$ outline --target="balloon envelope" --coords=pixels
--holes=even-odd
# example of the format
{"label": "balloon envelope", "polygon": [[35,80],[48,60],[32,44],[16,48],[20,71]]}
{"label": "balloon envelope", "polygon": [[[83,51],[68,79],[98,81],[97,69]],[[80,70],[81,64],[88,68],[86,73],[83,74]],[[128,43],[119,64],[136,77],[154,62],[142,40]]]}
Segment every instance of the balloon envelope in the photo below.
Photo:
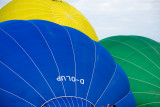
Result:
{"label": "balloon envelope", "polygon": [[128,77],[130,82],[131,88],[135,97],[136,101],[138,107],[159,107],[160,105],[160,43],[157,42],[148,38],[143,37],[139,36],[125,36],[121,35],[123,36],[115,36],[104,39],[98,42],[102,45],[109,51],[114,58],[117,63],[123,68],[126,73]]}
{"label": "balloon envelope", "polygon": [[98,41],[98,37],[97,37],[96,33],[91,25],[87,19],[83,16],[81,12],[80,12],[72,6],[65,2],[66,1],[56,0],[13,0],[10,2],[0,10],[0,22],[6,21],[9,20],[15,20],[20,19],[25,20],[38,19],[45,20],[57,23],[62,25],[71,27],[79,30],[84,33],[92,39],[96,41]]}
{"label": "balloon envelope", "polygon": [[24,21],[9,21],[0,23],[0,89],[0,106],[5,107],[18,107],[39,106],[50,107],[54,106],[59,107],[63,106],[80,107],[85,105],[92,106],[107,106],[107,103],[111,105],[115,104],[119,107],[135,107],[135,101],[130,88],[128,79],[124,71],[115,62],[109,53],[98,43],[92,40],[85,35],[79,31],[72,28],[62,26],[51,22],[38,20]]}

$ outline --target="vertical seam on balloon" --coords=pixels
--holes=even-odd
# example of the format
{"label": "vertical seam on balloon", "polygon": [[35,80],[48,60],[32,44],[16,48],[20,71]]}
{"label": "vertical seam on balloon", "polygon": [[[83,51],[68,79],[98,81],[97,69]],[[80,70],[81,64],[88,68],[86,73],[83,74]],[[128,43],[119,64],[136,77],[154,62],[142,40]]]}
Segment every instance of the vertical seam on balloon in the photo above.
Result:
{"label": "vertical seam on balloon", "polygon": [[160,102],[152,102],[150,103],[146,103],[139,105],[137,105],[137,107],[145,105],[152,104],[160,103]]}
{"label": "vertical seam on balloon", "polygon": [[55,103],[52,101],[52,103],[53,103],[55,107],[57,107]]}
{"label": "vertical seam on balloon", "polygon": [[[50,51],[55,63],[60,77],[60,72],[59,72],[59,68],[58,65],[55,59],[54,55],[50,47],[49,44],[44,36],[38,27],[34,23],[27,21],[28,23],[31,23],[33,26],[35,26],[36,28],[39,32],[43,38],[50,52]],[[64,93],[66,97],[66,92],[65,92],[65,88],[63,88],[64,89]],[[62,82],[63,83],[63,82]],[[52,90],[53,91],[53,90]],[[54,92],[53,92],[54,93]]]}
{"label": "vertical seam on balloon", "polygon": [[[53,91],[48,82],[45,78],[42,72],[41,71],[41,75],[43,75],[43,77],[50,89],[54,96],[56,97]],[[12,40],[14,40],[22,49],[22,46],[20,46],[20,45],[12,36]],[[39,70],[40,71],[39,67],[36,65],[34,61],[33,61],[37,69],[38,67]],[[25,52],[26,54],[27,52],[23,49]],[[33,60],[31,57],[30,58]],[[28,21],[27,20],[27,22],[28,22]],[[39,30],[39,29],[38,28],[38,30]],[[7,32],[7,34],[8,34],[8,33]],[[29,57],[29,54],[28,55]]]}
{"label": "vertical seam on balloon", "polygon": [[[67,11],[67,14],[69,12],[69,16],[71,14],[71,6],[67,6],[65,2],[64,5],[62,5],[63,7],[66,8]],[[73,21],[70,23],[70,27],[72,27],[72,28],[76,28]],[[69,26],[69,21],[72,21],[69,19],[69,20],[67,20],[68,21],[68,26]],[[74,20],[72,16],[72,20]],[[74,21],[77,22],[77,20]],[[64,5],[65,5],[65,6]],[[72,14],[73,14],[73,13]]]}
{"label": "vertical seam on balloon", "polygon": [[[77,78],[76,75],[76,62],[75,55],[74,48],[70,34],[68,30],[63,26],[62,27],[67,31],[71,44],[73,53],[75,66],[75,78]],[[75,96],[77,96],[77,82],[75,80]],[[79,107],[79,105],[77,101],[78,106]],[[77,100],[77,98],[75,99]]]}
{"label": "vertical seam on balloon", "polygon": [[135,50],[141,54],[151,62],[153,63],[151,64],[153,64],[157,67],[158,67],[159,70],[160,68],[160,67],[149,58],[144,54],[135,48],[131,46],[130,45],[123,42],[122,42],[115,40],[108,40],[111,41],[118,42],[127,46]]}
{"label": "vertical seam on balloon", "polygon": [[[67,8],[66,3],[64,3],[63,7],[65,7],[67,12],[68,12],[68,9],[70,14],[71,12],[70,6],[68,7]],[[69,22],[71,20],[67,20],[67,23],[69,27]],[[74,29],[74,26],[72,22],[71,24],[70,22],[71,26],[73,26]],[[66,6],[64,6],[64,5],[65,5]],[[68,18],[68,17],[67,16],[67,18]]]}
{"label": "vertical seam on balloon", "polygon": [[74,107],[74,102],[73,104],[72,96],[71,98],[73,106]]}
{"label": "vertical seam on balloon", "polygon": [[160,88],[159,86],[152,84],[148,82],[143,81],[135,78],[129,77],[127,78],[138,81],[151,85],[155,87]]}
{"label": "vertical seam on balloon", "polygon": [[2,17],[0,17],[0,19],[2,19],[9,15],[17,12],[21,12],[21,11],[34,9],[41,10],[43,10],[50,11],[46,9],[34,8],[29,8],[27,9],[23,9],[12,12],[7,14]]}
{"label": "vertical seam on balloon", "polygon": [[[71,23],[74,29],[75,27],[76,29],[81,31],[81,33],[84,28],[84,24],[86,25],[88,24],[84,23],[83,24],[82,23],[78,23],[81,24],[81,27],[82,28],[77,27],[77,29],[74,25],[76,24],[74,23],[75,24]],[[71,5],[70,7],[69,5],[69,9],[70,11],[68,11],[74,15],[76,13],[77,13],[77,11],[73,12],[71,12]],[[76,21],[75,22],[79,22],[77,20],[79,19],[79,21],[81,21],[80,18],[79,18],[76,20],[73,18],[71,19]],[[76,14],[77,15],[79,16],[80,15]],[[66,5],[66,4],[65,3],[65,5]],[[79,11],[78,10],[78,12],[79,12]],[[74,17],[75,17],[76,16],[74,16]],[[84,31],[83,30],[83,32],[84,32]]]}
{"label": "vertical seam on balloon", "polygon": [[66,98],[69,105],[71,107],[70,103],[67,97],[64,98]]}
{"label": "vertical seam on balloon", "polygon": [[95,52],[94,60],[95,58],[94,62],[92,75],[90,83],[87,94],[86,99],[87,99],[90,89],[90,88],[92,84],[92,82],[94,75],[95,70],[96,60],[97,55],[95,54],[97,54],[96,51],[97,51],[96,48],[95,42],[93,40],[93,43],[95,47],[95,51],[94,54]]}
{"label": "vertical seam on balloon", "polygon": [[[60,21],[62,22],[64,19],[62,20],[60,20],[60,17],[58,15],[57,13],[56,18],[53,13],[55,12],[55,11],[58,12],[56,10],[58,9],[53,8],[53,7],[52,5],[51,8],[52,10],[51,9],[52,13],[51,13],[54,19],[55,17],[57,22],[54,23],[60,23]],[[59,8],[60,7],[56,5],[53,6],[55,7]],[[59,19],[58,21],[58,16],[59,18]],[[51,19],[50,17],[49,19]],[[53,11],[54,10],[54,12]]]}
{"label": "vertical seam on balloon", "polygon": [[[69,9],[69,13],[71,14],[73,12],[71,12],[71,6],[70,5],[68,9]],[[73,21],[70,23],[73,26],[73,28],[76,28],[76,27],[74,27],[75,25],[74,25]],[[65,7],[68,7],[66,6],[66,3],[64,3]],[[70,20],[68,21],[68,23],[69,23],[69,21],[72,21]],[[74,20],[73,17],[72,20]],[[76,21],[76,20],[75,20]],[[68,24],[69,25],[69,24]]]}
{"label": "vertical seam on balloon", "polygon": [[[66,30],[70,40],[72,48],[74,58],[75,68],[75,79],[76,77],[76,65],[75,54],[73,44],[68,30],[63,26],[64,29]],[[75,81],[75,96],[77,96],[77,85]]]}
{"label": "vertical seam on balloon", "polygon": [[1,61],[0,62],[0,63],[11,71],[13,72],[11,73],[13,73],[17,76],[22,80],[35,91],[45,102],[46,100],[36,89],[23,78],[17,73],[13,70],[7,65]]}
{"label": "vertical seam on balloon", "polygon": [[8,91],[1,88],[0,89],[1,90],[14,96],[20,99],[33,106],[35,107],[37,106],[28,101],[19,96]]}
{"label": "vertical seam on balloon", "polygon": [[160,80],[160,78],[159,78],[150,72],[148,70],[144,69],[136,64],[124,59],[114,55],[111,55],[114,57],[124,61],[130,63],[130,64],[135,66],[145,71],[151,75],[159,80]]}
{"label": "vertical seam on balloon", "polygon": [[[60,3],[60,5],[63,9],[67,10],[66,6],[62,5],[62,3]],[[61,20],[61,21],[66,22],[62,20],[64,20],[65,19]],[[66,21],[67,22],[67,19],[65,17]],[[68,26],[70,25],[65,25]],[[63,4],[65,4],[64,2]],[[63,24],[64,26],[64,23]],[[67,23],[67,24],[68,24],[69,23]]]}
{"label": "vertical seam on balloon", "polygon": [[67,107],[67,106],[64,100],[62,99],[64,98],[61,98],[65,105]]}
{"label": "vertical seam on balloon", "polygon": [[[53,6],[51,6],[50,9],[52,17],[51,18],[47,18],[47,21],[49,19],[56,18],[53,14]],[[56,19],[56,21],[57,21],[57,20]]]}
{"label": "vertical seam on balloon", "polygon": [[24,49],[14,38],[5,31],[4,30],[0,28],[0,30],[1,30],[11,38],[23,51],[28,57],[37,69],[45,81],[46,83],[49,87],[50,89],[50,86],[45,78],[43,74],[36,64],[31,57]]}
{"label": "vertical seam on balloon", "polygon": [[111,78],[111,79],[108,84],[104,91],[103,92],[100,97],[95,104],[96,106],[97,104],[106,91],[110,84],[117,70],[117,65],[116,63],[115,71]]}
{"label": "vertical seam on balloon", "polygon": [[116,103],[114,104],[116,105],[129,95],[129,93],[132,91],[130,90],[125,96]]}
{"label": "vertical seam on balloon", "polygon": [[81,98],[82,106],[83,107],[83,102]]}
{"label": "vertical seam on balloon", "polygon": [[[75,23],[70,23],[70,27],[75,28],[79,30],[82,32],[83,27],[80,28],[76,27],[75,27]],[[62,5],[65,9],[66,7],[67,12],[69,9],[70,14],[71,12],[71,7],[70,5],[68,10],[67,10],[66,6],[67,7],[65,2],[63,6],[61,3],[61,7]],[[73,21],[74,19],[77,24],[77,20],[75,20],[73,17],[72,19]],[[86,23],[78,23],[81,24],[82,27],[82,25],[85,26],[83,24],[84,24]],[[73,13],[72,14],[76,13],[76,11]],[[65,6],[64,7],[64,5],[65,5]],[[68,25],[69,25],[69,24],[68,23]],[[84,32],[84,31],[83,30],[83,32]]]}
{"label": "vertical seam on balloon", "polygon": [[[23,51],[28,57],[37,69],[41,75],[43,77],[44,77],[40,70],[33,60],[29,55],[18,42],[10,35],[9,34],[9,33],[4,30],[0,28],[1,32],[2,31],[12,39]],[[42,79],[47,80],[45,78]],[[46,101],[45,98],[44,100]],[[48,106],[50,107],[50,105]],[[48,85],[48,84],[47,83],[47,85]]]}
{"label": "vertical seam on balloon", "polygon": [[[39,32],[44,40],[48,48],[51,53],[53,59],[56,65],[58,73],[59,73],[59,77],[60,75],[60,73],[59,68],[53,53],[47,41],[44,36],[40,30],[34,23],[27,21],[27,22],[32,24],[32,25],[36,27],[36,28]],[[63,88],[65,96],[66,96],[66,94],[64,86],[62,81],[61,81]],[[56,97],[55,93],[53,91],[51,87],[51,90],[54,96]],[[57,103],[61,106],[59,102]]]}
{"label": "vertical seam on balloon", "polygon": [[[56,65],[59,75],[60,76],[59,68],[54,56],[52,51],[47,41],[44,36],[40,30],[34,23],[27,21],[28,22],[35,26],[42,36],[46,44],[50,51]],[[65,96],[66,96],[66,94],[64,86],[62,81],[61,81],[63,88]],[[59,107],[60,106],[61,107],[61,105],[58,100]],[[53,91],[53,90],[52,89],[52,91]],[[56,96],[55,95],[55,97],[56,97]],[[68,99],[67,100],[68,102]],[[66,105],[66,104],[65,103],[65,105]]]}
{"label": "vertical seam on balloon", "polygon": [[78,99],[76,97],[76,99],[78,106],[79,107]]}

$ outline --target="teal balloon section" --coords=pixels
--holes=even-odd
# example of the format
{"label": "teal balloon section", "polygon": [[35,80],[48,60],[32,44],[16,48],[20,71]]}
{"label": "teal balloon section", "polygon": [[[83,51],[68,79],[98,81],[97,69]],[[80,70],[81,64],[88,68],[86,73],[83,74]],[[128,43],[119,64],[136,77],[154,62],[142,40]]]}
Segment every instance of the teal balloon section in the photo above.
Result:
{"label": "teal balloon section", "polygon": [[79,31],[69,27],[61,26],[51,22],[39,20],[31,20],[27,21],[17,20],[13,20],[0,23],[0,107],[68,107],[94,107],[107,106],[109,103],[112,107],[114,104],[118,107],[136,107],[134,97],[130,89],[129,82],[125,73],[118,64],[117,65],[107,50],[98,43],[92,40],[84,34]]}

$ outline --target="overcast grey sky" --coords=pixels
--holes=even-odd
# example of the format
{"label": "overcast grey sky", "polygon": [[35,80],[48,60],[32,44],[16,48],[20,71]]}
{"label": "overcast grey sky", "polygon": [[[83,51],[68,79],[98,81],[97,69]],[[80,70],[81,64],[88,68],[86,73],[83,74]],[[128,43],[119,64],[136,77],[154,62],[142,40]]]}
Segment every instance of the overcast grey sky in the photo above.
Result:
{"label": "overcast grey sky", "polygon": [[[148,37],[160,42],[160,0],[63,0],[69,3],[75,7],[85,15],[88,19],[94,28],[100,40],[107,37],[111,36],[120,35],[138,35]],[[0,0],[0,7],[2,7],[8,0]]]}

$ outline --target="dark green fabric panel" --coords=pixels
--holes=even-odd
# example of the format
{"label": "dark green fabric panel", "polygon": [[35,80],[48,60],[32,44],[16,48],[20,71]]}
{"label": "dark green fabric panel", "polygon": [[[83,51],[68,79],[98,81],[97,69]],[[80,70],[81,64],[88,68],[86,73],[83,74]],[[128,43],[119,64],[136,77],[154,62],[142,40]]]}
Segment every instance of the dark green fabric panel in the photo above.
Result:
{"label": "dark green fabric panel", "polygon": [[160,107],[160,43],[155,41],[151,39],[140,36],[128,35],[126,36],[120,35],[118,36],[113,36],[99,41],[99,43],[107,49],[111,54],[114,58],[117,63],[123,68],[126,73],[128,77],[130,82],[131,88],[136,99],[137,106],[140,107]]}

